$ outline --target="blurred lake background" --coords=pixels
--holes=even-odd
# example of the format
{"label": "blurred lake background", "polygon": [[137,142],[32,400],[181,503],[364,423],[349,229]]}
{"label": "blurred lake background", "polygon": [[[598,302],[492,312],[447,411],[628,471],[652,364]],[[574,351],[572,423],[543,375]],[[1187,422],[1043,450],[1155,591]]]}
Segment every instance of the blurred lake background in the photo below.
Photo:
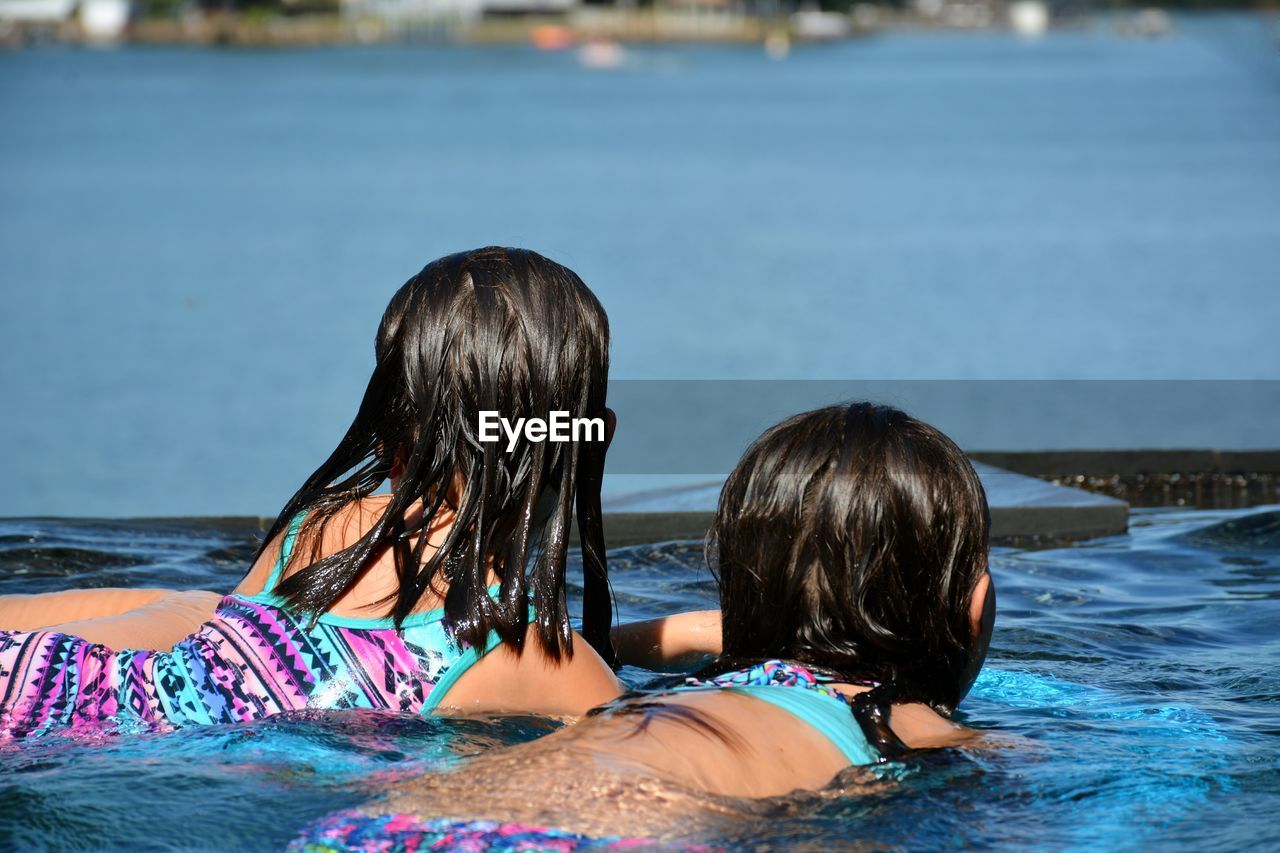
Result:
{"label": "blurred lake background", "polygon": [[[1275,13],[1174,14],[1165,38],[1123,39],[1108,25],[1054,31],[1033,40],[1005,32],[900,31],[767,53],[760,45],[619,45],[606,71],[574,51],[541,51],[529,46],[387,45],[261,50],[131,46],[102,50],[53,43],[0,52],[0,325],[5,357],[0,363],[0,515],[134,516],[272,514],[342,436],[372,367],[372,336],[390,293],[428,261],[447,252],[493,243],[531,247],[574,268],[599,295],[613,322],[613,376],[622,379],[1280,380],[1280,64]],[[1221,446],[1280,447],[1280,403],[1247,415],[1204,405],[1188,416]],[[1049,406],[1016,425],[1023,447],[1072,445]],[[1160,445],[1163,436],[1120,427],[1112,446]]]}

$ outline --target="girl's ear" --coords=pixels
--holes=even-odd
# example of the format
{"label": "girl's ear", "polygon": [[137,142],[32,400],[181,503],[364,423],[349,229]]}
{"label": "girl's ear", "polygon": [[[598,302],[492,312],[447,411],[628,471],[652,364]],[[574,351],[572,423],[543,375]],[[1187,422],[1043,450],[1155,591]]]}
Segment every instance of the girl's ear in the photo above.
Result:
{"label": "girl's ear", "polygon": [[971,637],[974,641],[980,641],[984,634],[989,637],[994,618],[994,606],[995,600],[994,585],[989,572],[985,572],[976,584],[970,601],[969,614]]}
{"label": "girl's ear", "polygon": [[965,697],[976,680],[985,660],[990,643],[996,615],[996,602],[995,585],[989,572],[984,572],[974,589],[969,608],[969,616],[972,646],[967,659],[958,672],[958,693],[956,705]]}

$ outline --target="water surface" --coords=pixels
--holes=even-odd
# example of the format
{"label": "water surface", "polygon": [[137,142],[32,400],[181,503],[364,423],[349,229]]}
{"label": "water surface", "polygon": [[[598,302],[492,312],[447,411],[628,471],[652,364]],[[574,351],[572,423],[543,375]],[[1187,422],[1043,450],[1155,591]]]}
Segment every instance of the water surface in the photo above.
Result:
{"label": "water surface", "polygon": [[[1130,533],[1053,550],[997,549],[992,561],[1001,607],[989,663],[961,713],[967,723],[1017,741],[1015,745],[928,753],[868,774],[856,770],[826,793],[753,804],[737,828],[706,840],[748,849],[767,844],[817,850],[846,846],[933,848],[948,847],[1244,850],[1274,844],[1274,815],[1280,804],[1277,709],[1280,699],[1280,507],[1225,511],[1137,510]],[[0,847],[30,849],[278,849],[309,819],[359,803],[373,786],[464,761],[469,754],[542,735],[553,724],[532,716],[485,722],[332,712],[290,715],[245,725],[81,741],[50,735],[0,749]],[[242,573],[253,536],[210,528],[7,520],[0,522],[0,592],[51,590],[77,584],[160,584],[229,588]],[[695,544],[669,543],[610,552],[621,617],[640,618],[712,603],[712,587]],[[645,675],[629,669],[623,674],[634,683]]]}

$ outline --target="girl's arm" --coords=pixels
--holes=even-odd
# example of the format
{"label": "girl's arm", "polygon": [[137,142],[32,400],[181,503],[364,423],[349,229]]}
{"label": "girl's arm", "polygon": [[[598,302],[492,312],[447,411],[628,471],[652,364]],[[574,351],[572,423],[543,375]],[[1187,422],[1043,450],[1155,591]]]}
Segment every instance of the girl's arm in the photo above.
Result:
{"label": "girl's arm", "polygon": [[[215,612],[224,594],[201,590],[178,591],[155,588],[103,588],[64,591],[42,594],[0,595],[0,630],[27,631],[46,629],[77,636],[116,649],[142,649],[165,650],[198,630]],[[278,540],[262,555],[237,587],[236,592],[254,593],[260,591],[277,557],[279,547]]]}
{"label": "girl's arm", "polygon": [[98,589],[77,589],[41,594],[16,594],[0,596],[0,630],[27,631],[39,629],[60,623],[119,615],[132,609],[145,606],[174,593],[170,590],[149,588],[145,589],[102,588]]}
{"label": "girl's arm", "polygon": [[64,622],[51,626],[51,630],[80,637],[93,643],[100,643],[114,650],[135,649],[166,650],[172,648],[174,644],[196,632],[202,624],[211,618],[224,595],[199,589],[179,592],[164,591],[161,597],[130,610],[116,615]]}
{"label": "girl's arm", "polygon": [[716,609],[675,614],[671,616],[620,625],[613,628],[611,634],[619,663],[660,671],[691,668],[721,653],[721,613]]}

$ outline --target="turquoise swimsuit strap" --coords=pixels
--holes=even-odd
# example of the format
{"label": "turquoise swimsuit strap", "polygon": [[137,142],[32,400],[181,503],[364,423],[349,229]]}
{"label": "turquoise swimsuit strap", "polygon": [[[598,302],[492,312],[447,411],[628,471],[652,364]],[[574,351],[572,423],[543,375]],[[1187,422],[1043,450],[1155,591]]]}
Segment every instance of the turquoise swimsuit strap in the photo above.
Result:
{"label": "turquoise swimsuit strap", "polygon": [[722,688],[767,702],[787,711],[822,734],[854,765],[867,765],[879,763],[882,757],[868,742],[857,725],[846,703],[816,690],[797,686],[759,685]]}
{"label": "turquoise swimsuit strap", "polygon": [[823,735],[854,765],[876,764],[883,760],[877,751],[869,744],[848,703],[830,684],[832,679],[791,661],[772,659],[737,670],[726,671],[710,677],[690,676],[676,691],[717,689],[726,690],[759,699],[787,711]]}
{"label": "turquoise swimsuit strap", "polygon": [[282,573],[289,559],[301,526],[306,516],[306,510],[294,516],[287,529],[282,543],[280,553],[274,566],[267,578],[262,590],[263,593],[272,593],[279,582]]}

